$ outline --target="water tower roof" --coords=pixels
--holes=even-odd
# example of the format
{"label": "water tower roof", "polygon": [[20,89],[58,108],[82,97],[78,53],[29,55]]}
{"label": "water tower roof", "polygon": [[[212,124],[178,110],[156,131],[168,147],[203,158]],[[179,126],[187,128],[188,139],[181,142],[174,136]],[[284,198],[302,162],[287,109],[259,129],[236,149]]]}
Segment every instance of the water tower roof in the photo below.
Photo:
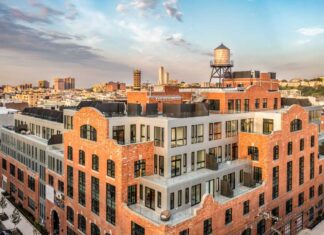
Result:
{"label": "water tower roof", "polygon": [[220,44],[222,45],[220,45],[216,48],[214,49],[230,49],[228,48],[222,43]]}

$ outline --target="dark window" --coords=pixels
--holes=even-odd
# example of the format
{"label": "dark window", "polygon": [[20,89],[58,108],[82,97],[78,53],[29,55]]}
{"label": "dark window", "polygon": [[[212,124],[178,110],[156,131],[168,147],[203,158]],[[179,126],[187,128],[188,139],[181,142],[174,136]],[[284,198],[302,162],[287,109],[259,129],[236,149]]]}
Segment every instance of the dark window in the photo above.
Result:
{"label": "dark window", "polygon": [[248,149],[248,155],[250,155],[252,160],[254,161],[258,161],[259,159],[259,152],[257,147],[253,146],[249,146]]}
{"label": "dark window", "polygon": [[314,218],[314,207],[311,207],[309,210],[308,215],[309,213],[309,221],[312,221]]}
{"label": "dark window", "polygon": [[[279,207],[275,207],[277,208],[273,208],[271,211],[271,215],[274,217],[280,218],[279,217]],[[272,225],[274,225],[277,221],[275,218],[272,218]]]}
{"label": "dark window", "polygon": [[311,136],[311,144],[310,142],[311,147],[314,147],[315,143],[315,136],[313,136],[315,135]]}
{"label": "dark window", "polygon": [[265,203],[265,194],[264,193],[260,193],[259,196],[259,207],[263,206]]}
{"label": "dark window", "polygon": [[158,127],[155,126],[154,129],[154,145],[160,147],[164,147],[164,128]]}
{"label": "dark window", "polygon": [[130,125],[130,141],[131,143],[135,143],[136,141],[136,126],[137,125],[134,124]]}
{"label": "dark window", "polygon": [[177,156],[172,156],[171,159],[171,177],[180,176],[181,174],[181,163],[182,155],[175,155]]}
{"label": "dark window", "polygon": [[275,160],[279,159],[279,145],[275,145],[273,148],[273,160]]}
{"label": "dark window", "polygon": [[315,195],[314,186],[311,186],[309,189],[309,199],[312,199],[314,196]]}
{"label": "dark window", "polygon": [[292,201],[293,203],[292,199],[290,199],[286,201],[286,215],[292,212],[292,205],[293,207]]}
{"label": "dark window", "polygon": [[245,99],[244,102],[244,110],[245,112],[249,112],[249,99]]}
{"label": "dark window", "polygon": [[278,107],[278,98],[274,98],[274,109],[277,109]]}
{"label": "dark window", "polygon": [[260,99],[255,99],[255,109],[259,109],[260,105]]}
{"label": "dark window", "polygon": [[267,108],[267,98],[263,98],[262,104],[262,108],[265,108],[263,109]]}
{"label": "dark window", "polygon": [[292,154],[293,150],[293,143],[292,142],[288,142],[287,154],[290,155]]}
{"label": "dark window", "polygon": [[117,143],[123,145],[125,142],[125,129],[124,131],[125,127],[123,126],[113,126],[113,139],[117,141]]}
{"label": "dark window", "polygon": [[96,129],[89,125],[83,125],[81,126],[80,127],[80,137],[86,139],[94,141],[97,141],[97,133]]}
{"label": "dark window", "polygon": [[243,203],[243,215],[247,215],[245,214],[249,213],[249,200],[245,201]]}
{"label": "dark window", "polygon": [[136,197],[137,193],[137,186],[136,184],[134,185],[128,186],[128,205],[136,204],[137,200],[136,201],[137,195]]}
{"label": "dark window", "polygon": [[262,182],[262,168],[260,167],[255,167],[254,165],[253,170],[253,179],[258,183]]}
{"label": "dark window", "polygon": [[2,169],[7,170],[7,160],[3,158],[2,159]]}
{"label": "dark window", "polygon": [[95,214],[99,215],[99,179],[95,177],[92,176],[91,179],[91,209]]}
{"label": "dark window", "polygon": [[91,235],[100,235],[100,230],[98,226],[96,224],[92,223],[91,224]]}
{"label": "dark window", "polygon": [[155,210],[155,190],[148,187],[145,187],[145,206],[153,210]]}
{"label": "dark window", "polygon": [[274,199],[278,197],[279,195],[279,166],[275,166],[277,167],[273,167],[273,180],[272,184],[273,182],[272,191],[272,199]]}
{"label": "dark window", "polygon": [[136,177],[145,176],[146,174],[146,165],[145,160],[138,160],[134,162],[134,175],[135,179]]}
{"label": "dark window", "polygon": [[21,169],[17,168],[17,176],[19,181],[24,182],[24,173]]}
{"label": "dark window", "polygon": [[266,223],[265,219],[263,219],[259,221],[257,225],[257,235],[264,235],[266,231]]}
{"label": "dark window", "polygon": [[323,193],[323,184],[320,184],[318,187],[318,196],[321,196]]}
{"label": "dark window", "polygon": [[248,228],[244,230],[241,235],[251,235],[252,233],[252,232],[251,228]]}
{"label": "dark window", "polygon": [[178,190],[178,206],[179,208],[182,204],[182,190]]}
{"label": "dark window", "polygon": [[228,209],[225,211],[225,224],[228,224],[232,222],[232,208]]}
{"label": "dark window", "polygon": [[263,119],[263,134],[271,134],[273,130],[273,119]]}
{"label": "dark window", "polygon": [[114,161],[109,159],[108,161],[107,159],[107,176],[114,178],[115,178],[115,165]]}
{"label": "dark window", "polygon": [[188,204],[189,202],[189,188],[186,188],[185,191],[185,203]]}
{"label": "dark window", "polygon": [[116,213],[116,195],[115,186],[112,185],[107,183],[106,186],[106,218],[107,222],[111,223],[111,224],[115,225]]}
{"label": "dark window", "polygon": [[304,138],[300,139],[300,151],[303,151],[304,149]]}
{"label": "dark window", "polygon": [[304,157],[300,157],[299,160],[299,185],[302,185],[304,182]]}
{"label": "dark window", "polygon": [[191,187],[191,204],[192,206],[197,204],[200,203],[201,199],[201,185],[199,184],[197,185],[195,185]]}
{"label": "dark window", "polygon": [[60,180],[58,180],[58,189],[60,192],[64,192],[64,182]]}
{"label": "dark window", "polygon": [[290,162],[287,162],[287,180],[286,184],[287,184],[286,186],[287,192],[291,191],[292,189],[293,172],[293,168],[292,161],[288,161]]}
{"label": "dark window", "polygon": [[16,171],[15,165],[14,165],[10,163],[10,174],[15,177]]}
{"label": "dark window", "polygon": [[145,235],[145,228],[139,225],[134,222],[131,222],[131,235]]}
{"label": "dark window", "polygon": [[84,166],[85,164],[85,152],[83,150],[79,150],[79,164]]}
{"label": "dark window", "polygon": [[67,196],[71,198],[73,198],[73,168],[71,166],[67,166]]}
{"label": "dark window", "polygon": [[24,192],[22,190],[18,189],[18,198],[22,200],[24,200]]}
{"label": "dark window", "polygon": [[310,179],[314,179],[315,173],[315,164],[314,153],[311,153],[310,156]]}
{"label": "dark window", "polygon": [[68,160],[71,160],[72,162],[73,158],[73,150],[72,146],[68,146],[67,149],[67,156]]}
{"label": "dark window", "polygon": [[86,188],[85,173],[81,171],[79,171],[78,174],[78,179],[79,183],[78,194],[79,197],[78,198],[79,204],[82,204],[80,205],[85,206],[86,202]]}
{"label": "dark window", "polygon": [[67,206],[67,221],[71,223],[72,225],[74,222],[74,211],[71,207]]}
{"label": "dark window", "polygon": [[234,100],[230,99],[228,101],[228,112],[233,112],[234,110]]}
{"label": "dark window", "polygon": [[207,235],[212,234],[212,218],[208,218],[210,219],[204,220],[204,235]]}
{"label": "dark window", "polygon": [[164,176],[164,156],[160,156],[159,154],[159,175]]}
{"label": "dark window", "polygon": [[144,185],[140,184],[140,194],[139,192],[140,196],[140,200],[143,200],[143,186]]}
{"label": "dark window", "polygon": [[28,177],[28,188],[32,190],[33,191],[35,191],[35,179],[33,177],[29,176]]}
{"label": "dark window", "polygon": [[294,119],[294,120],[290,122],[290,130],[291,132],[298,131],[302,129],[302,121],[299,119]]}
{"label": "dark window", "polygon": [[48,184],[52,186],[54,186],[54,177],[52,175],[48,175]]}
{"label": "dark window", "polygon": [[209,109],[215,111],[220,111],[220,100],[209,100]]}
{"label": "dark window", "polygon": [[179,127],[171,128],[171,148],[173,147],[177,147],[186,145],[187,143],[187,127],[185,126],[181,126],[183,127]]}
{"label": "dark window", "polygon": [[157,174],[158,170],[158,155],[156,154],[154,154],[154,174]]}
{"label": "dark window", "polygon": [[78,215],[78,228],[81,232],[86,233],[86,221],[85,217],[79,214]]}
{"label": "dark window", "polygon": [[99,171],[99,157],[97,155],[93,154],[92,157],[92,170],[97,171]]}
{"label": "dark window", "polygon": [[304,192],[302,192],[298,194],[298,206],[302,206],[304,203]]}
{"label": "dark window", "polygon": [[236,99],[235,102],[235,111],[237,112],[241,112],[241,100],[240,99]]}
{"label": "dark window", "polygon": [[170,208],[171,210],[174,209],[174,192],[170,193]]}
{"label": "dark window", "polygon": [[157,197],[157,207],[160,208],[161,208],[161,203],[162,197],[161,192],[158,192]]}
{"label": "dark window", "polygon": [[179,234],[180,235],[189,235],[189,229],[184,229],[186,230],[182,230]]}

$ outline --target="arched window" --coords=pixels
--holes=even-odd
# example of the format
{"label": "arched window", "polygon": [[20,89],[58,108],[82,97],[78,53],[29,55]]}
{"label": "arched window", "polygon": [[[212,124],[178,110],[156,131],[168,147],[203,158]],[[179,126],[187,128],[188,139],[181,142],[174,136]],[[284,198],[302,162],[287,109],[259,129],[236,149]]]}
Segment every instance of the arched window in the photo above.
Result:
{"label": "arched window", "polygon": [[318,187],[318,196],[322,195],[323,193],[323,184],[320,184]]}
{"label": "arched window", "polygon": [[114,161],[113,161],[109,159],[108,161],[107,159],[107,175],[113,178],[115,178],[115,165]]}
{"label": "arched window", "polygon": [[67,219],[72,225],[74,222],[74,211],[71,207],[67,206]]}
{"label": "arched window", "polygon": [[95,128],[89,125],[82,125],[80,128],[80,137],[86,139],[94,141],[97,141],[97,132]]}
{"label": "arched window", "polygon": [[259,221],[257,225],[257,235],[261,235],[265,234],[266,228],[266,223],[265,219],[263,219]]}
{"label": "arched window", "polygon": [[293,119],[295,120],[291,121],[290,126],[290,131],[292,132],[297,131],[302,129],[302,121],[299,119]]}
{"label": "arched window", "polygon": [[251,228],[248,228],[246,229],[242,232],[242,235],[251,235]]}
{"label": "arched window", "polygon": [[99,157],[97,155],[93,154],[92,157],[92,170],[99,171]]}
{"label": "arched window", "polygon": [[273,160],[275,160],[279,159],[279,146],[277,145],[276,144],[273,148]]}
{"label": "arched window", "polygon": [[79,214],[78,215],[78,228],[81,232],[86,233],[86,220],[84,216]]}
{"label": "arched window", "polygon": [[98,226],[96,224],[92,223],[91,224],[91,235],[100,235],[100,230]]}

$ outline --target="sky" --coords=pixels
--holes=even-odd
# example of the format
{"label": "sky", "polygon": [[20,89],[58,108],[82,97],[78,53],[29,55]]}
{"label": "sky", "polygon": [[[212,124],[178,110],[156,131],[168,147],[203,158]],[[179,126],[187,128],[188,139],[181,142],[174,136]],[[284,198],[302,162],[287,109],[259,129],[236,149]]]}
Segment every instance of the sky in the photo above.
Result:
{"label": "sky", "polygon": [[94,84],[115,81],[131,83],[133,69],[138,68],[142,70],[142,82],[158,82],[158,68],[163,65],[170,74],[170,79],[188,82],[202,82],[209,81],[210,71],[209,62],[212,58],[213,49],[222,43],[231,49],[231,58],[234,62],[234,70],[256,70],[276,72],[279,79],[303,78],[311,78],[324,75],[324,0],[163,0],[55,0],[50,1],[40,0],[0,0],[0,84],[8,84],[15,85],[31,81],[35,86],[38,80],[48,80],[52,83],[54,77],[76,77],[76,87],[90,87]]}

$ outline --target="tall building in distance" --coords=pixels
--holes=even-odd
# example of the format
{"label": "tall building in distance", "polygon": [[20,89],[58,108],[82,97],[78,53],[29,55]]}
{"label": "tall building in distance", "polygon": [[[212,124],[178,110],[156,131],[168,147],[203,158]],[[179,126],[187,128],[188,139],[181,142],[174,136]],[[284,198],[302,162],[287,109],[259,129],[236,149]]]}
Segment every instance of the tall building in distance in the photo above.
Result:
{"label": "tall building in distance", "polygon": [[159,77],[158,81],[158,85],[165,85],[169,84],[169,72],[166,71],[162,65],[159,69],[158,73]]}
{"label": "tall building in distance", "polygon": [[137,69],[136,68],[133,72],[133,89],[139,91],[137,90],[141,90],[141,70]]}
{"label": "tall building in distance", "polygon": [[50,87],[50,83],[46,80],[41,80],[39,81],[38,82],[38,88],[48,89]]}
{"label": "tall building in distance", "polygon": [[55,78],[54,81],[54,90],[56,91],[71,90],[75,89],[75,78],[69,77],[65,78]]}

